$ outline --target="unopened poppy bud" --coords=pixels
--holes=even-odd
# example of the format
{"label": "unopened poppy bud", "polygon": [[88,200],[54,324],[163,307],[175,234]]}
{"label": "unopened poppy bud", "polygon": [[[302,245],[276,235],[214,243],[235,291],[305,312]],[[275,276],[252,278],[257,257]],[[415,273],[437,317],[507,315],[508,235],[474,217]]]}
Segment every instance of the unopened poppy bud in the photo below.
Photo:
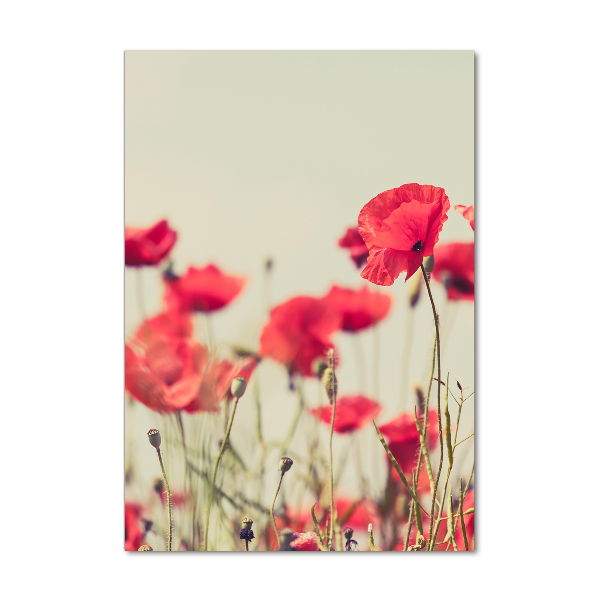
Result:
{"label": "unopened poppy bud", "polygon": [[282,473],[289,471],[293,464],[293,460],[288,457],[282,457],[279,464],[279,468]]}
{"label": "unopened poppy bud", "polygon": [[231,387],[231,392],[233,396],[239,399],[243,396],[246,390],[247,384],[246,379],[240,376],[234,378]]}
{"label": "unopened poppy bud", "polygon": [[334,395],[337,395],[338,386],[337,377],[334,372],[332,368],[328,367],[323,374],[322,381],[328,398],[331,405],[333,403]]}
{"label": "unopened poppy bud", "polygon": [[344,530],[344,535],[347,540],[350,540],[353,536],[354,531],[353,530],[353,529],[349,527]]}
{"label": "unopened poppy bud", "polygon": [[293,540],[295,532],[291,529],[286,527],[281,531],[282,543],[283,546],[289,546]]}
{"label": "unopened poppy bud", "polygon": [[138,549],[138,551],[153,551],[153,548],[148,545],[141,545]]}
{"label": "unopened poppy bud", "polygon": [[242,528],[247,530],[252,529],[253,521],[251,518],[247,517],[243,519],[242,524]]}
{"label": "unopened poppy bud", "polygon": [[152,446],[158,450],[160,448],[161,442],[161,437],[159,431],[156,429],[150,429],[148,432],[148,438]]}

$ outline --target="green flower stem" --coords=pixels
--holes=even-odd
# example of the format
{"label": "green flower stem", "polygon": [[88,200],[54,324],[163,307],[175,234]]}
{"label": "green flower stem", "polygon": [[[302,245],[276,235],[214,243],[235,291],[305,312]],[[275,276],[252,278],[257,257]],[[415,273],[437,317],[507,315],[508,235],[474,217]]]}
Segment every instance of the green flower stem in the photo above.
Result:
{"label": "green flower stem", "polygon": [[441,349],[439,329],[439,320],[430,288],[429,279],[422,263],[421,270],[426,286],[432,308],[436,333],[438,377],[437,378],[437,404],[440,450],[440,462],[434,485],[432,496],[432,500],[431,515],[429,533],[429,550],[432,551],[434,547],[431,540],[433,530],[435,506],[438,485],[443,462],[443,432],[441,418],[441,365],[440,361]]}
{"label": "green flower stem", "polygon": [[206,511],[204,542],[204,550],[208,551],[208,536],[209,530],[210,514],[213,500],[216,478],[219,464],[227,446],[228,441],[232,426],[239,398],[235,397],[233,407],[226,432],[225,437],[222,442],[219,454],[216,461],[210,486],[207,506]]}
{"label": "green flower stem", "polygon": [[450,493],[448,496],[448,514],[450,518],[448,519],[449,527],[449,531],[454,551],[458,551],[455,534],[455,525],[452,500],[451,489],[450,487]]}
{"label": "green flower stem", "polygon": [[329,365],[332,370],[331,380],[332,394],[332,411],[329,446],[330,455],[329,459],[330,473],[330,530],[329,549],[331,550],[333,546],[334,518],[334,494],[333,471],[333,443],[334,423],[336,408],[336,394],[335,365],[333,350],[330,350],[329,359]]}
{"label": "green flower stem", "polygon": [[280,455],[285,455],[288,449],[298,425],[301,416],[303,411],[304,405],[304,399],[302,381],[298,385],[298,403],[296,412],[289,432],[285,440],[281,445],[280,450]]}
{"label": "green flower stem", "polygon": [[277,496],[280,490],[283,477],[285,473],[282,470],[280,477],[278,485],[271,507],[270,512],[273,525],[275,531],[278,544],[278,551],[280,548],[280,539],[274,515],[274,508]]}
{"label": "green flower stem", "polygon": [[172,509],[170,487],[169,485],[160,450],[160,448],[157,448],[157,452],[161,468],[166,490],[167,494],[168,527],[167,551],[171,551],[172,543],[172,534],[173,530],[172,515]]}
{"label": "green flower stem", "polygon": [[247,539],[245,541],[245,550],[248,551],[249,551],[249,543]]}
{"label": "green flower stem", "polygon": [[[430,488],[433,494],[434,480],[430,460],[427,448],[424,434],[419,422],[415,407],[415,422],[417,429],[419,433],[421,446],[420,448],[419,457],[416,469],[420,469],[421,461],[421,457],[425,457],[425,464],[428,476],[430,483]],[[418,484],[419,470],[417,470],[417,482]]]}
{"label": "green flower stem", "polygon": [[323,547],[325,547],[325,541],[323,537],[323,534],[320,527],[317,519],[315,513],[314,509],[316,505],[316,503],[312,505],[311,509],[311,513],[316,532],[319,538],[320,542]]}
{"label": "green flower stem", "polygon": [[459,513],[462,533],[464,541],[465,550],[468,551],[469,549],[465,523],[464,519],[463,506],[465,492],[463,489],[462,477],[460,480],[460,486],[459,509]]}

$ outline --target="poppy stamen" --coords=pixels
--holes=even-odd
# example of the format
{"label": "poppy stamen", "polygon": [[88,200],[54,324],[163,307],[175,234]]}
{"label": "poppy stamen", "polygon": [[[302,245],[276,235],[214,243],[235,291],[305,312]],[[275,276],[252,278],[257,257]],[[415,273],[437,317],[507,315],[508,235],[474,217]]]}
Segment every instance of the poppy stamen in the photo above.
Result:
{"label": "poppy stamen", "polygon": [[422,242],[423,241],[419,240],[413,245],[412,250],[415,251],[420,251],[423,249]]}

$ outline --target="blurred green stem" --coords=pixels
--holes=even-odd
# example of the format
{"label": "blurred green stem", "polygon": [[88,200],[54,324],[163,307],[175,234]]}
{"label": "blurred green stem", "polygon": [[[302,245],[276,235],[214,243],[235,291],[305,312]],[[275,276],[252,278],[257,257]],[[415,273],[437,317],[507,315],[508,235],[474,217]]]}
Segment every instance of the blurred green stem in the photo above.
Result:
{"label": "blurred green stem", "polygon": [[332,403],[332,411],[330,435],[329,448],[330,454],[329,458],[330,476],[330,541],[329,539],[330,544],[329,548],[331,549],[333,545],[334,519],[334,495],[333,472],[333,443],[334,423],[336,408],[336,403],[337,389],[335,375],[335,363],[333,350],[330,350],[329,359],[329,365],[332,370],[330,381],[331,381]]}
{"label": "blurred green stem", "polygon": [[274,515],[274,508],[277,497],[280,490],[283,477],[285,473],[282,470],[280,477],[277,489],[272,503],[270,512],[272,521],[276,536],[278,545],[278,549],[280,549],[280,539]]}
{"label": "blurred green stem", "polygon": [[208,503],[207,503],[205,524],[204,545],[204,550],[207,551],[209,538],[208,536],[209,530],[210,515],[214,493],[216,479],[219,463],[225,451],[231,430],[239,398],[234,397],[234,401],[233,408],[226,432],[222,442],[219,454],[216,461],[212,478],[209,490]]}

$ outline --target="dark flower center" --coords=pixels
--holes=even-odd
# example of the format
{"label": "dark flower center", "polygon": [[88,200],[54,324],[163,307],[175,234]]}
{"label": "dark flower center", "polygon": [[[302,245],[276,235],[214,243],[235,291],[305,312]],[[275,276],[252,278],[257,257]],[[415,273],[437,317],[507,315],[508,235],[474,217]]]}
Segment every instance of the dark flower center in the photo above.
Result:
{"label": "dark flower center", "polygon": [[423,241],[419,240],[413,245],[412,250],[415,251],[421,251],[423,248],[422,242]]}

